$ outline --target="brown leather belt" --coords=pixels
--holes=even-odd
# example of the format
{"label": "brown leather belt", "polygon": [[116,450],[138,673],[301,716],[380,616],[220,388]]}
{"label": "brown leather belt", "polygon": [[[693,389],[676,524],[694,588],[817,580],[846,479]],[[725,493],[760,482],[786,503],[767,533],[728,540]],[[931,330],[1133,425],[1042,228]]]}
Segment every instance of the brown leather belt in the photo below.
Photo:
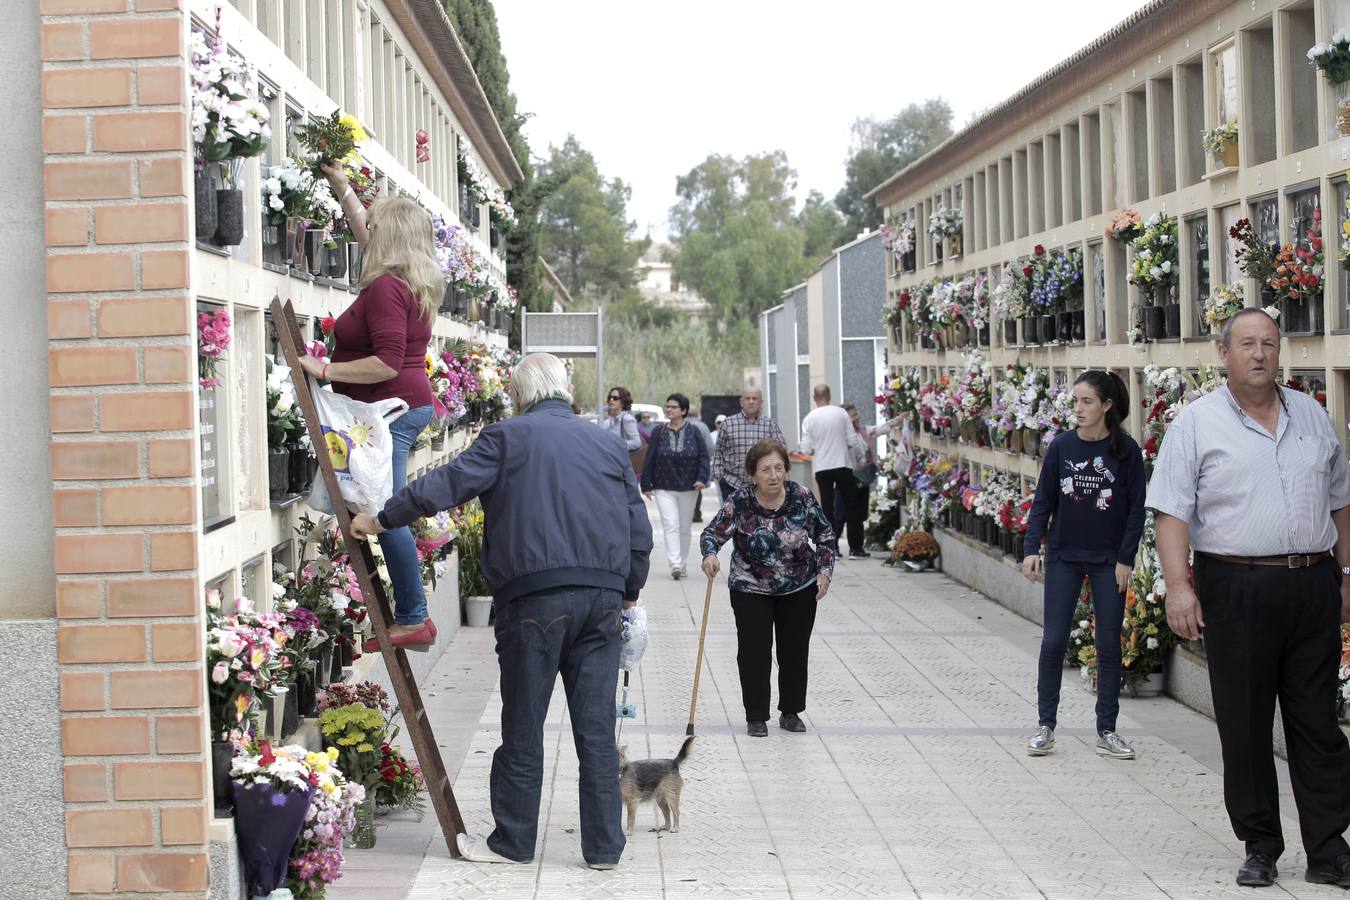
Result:
{"label": "brown leather belt", "polygon": [[1246,565],[1278,566],[1290,569],[1294,569],[1314,566],[1331,557],[1330,550],[1318,553],[1308,554],[1296,554],[1272,556],[1236,556],[1219,554],[1199,551],[1199,555],[1223,562]]}

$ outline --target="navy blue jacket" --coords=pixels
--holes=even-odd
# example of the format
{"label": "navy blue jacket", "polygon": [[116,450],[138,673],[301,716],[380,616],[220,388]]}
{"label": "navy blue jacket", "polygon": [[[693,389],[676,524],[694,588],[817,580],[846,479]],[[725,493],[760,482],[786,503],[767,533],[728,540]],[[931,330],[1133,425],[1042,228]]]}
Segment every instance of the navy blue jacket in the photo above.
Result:
{"label": "navy blue jacket", "polygon": [[646,581],[653,542],[649,518],[624,443],[573,412],[565,401],[549,399],[538,403],[518,416],[485,427],[474,442],[453,460],[414,481],[391,498],[381,513],[381,525],[397,528],[479,497],[484,510],[483,572],[496,600],[507,600],[562,586],[596,587],[622,592],[626,599],[635,600]]}

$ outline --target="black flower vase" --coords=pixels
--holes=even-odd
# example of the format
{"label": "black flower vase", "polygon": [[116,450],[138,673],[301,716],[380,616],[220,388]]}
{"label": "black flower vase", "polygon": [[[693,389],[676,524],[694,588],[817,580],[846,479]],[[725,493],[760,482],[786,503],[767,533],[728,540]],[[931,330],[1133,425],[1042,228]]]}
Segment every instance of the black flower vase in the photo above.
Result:
{"label": "black flower vase", "polygon": [[1068,343],[1072,338],[1073,329],[1072,318],[1072,314],[1067,311],[1062,311],[1057,314],[1057,340],[1062,343]]}
{"label": "black flower vase", "polygon": [[306,230],[304,238],[306,266],[307,271],[314,276],[322,275],[322,257],[323,249],[322,232],[317,230]]}
{"label": "black flower vase", "polygon": [[1053,342],[1055,340],[1058,328],[1057,317],[1053,314],[1044,314],[1040,316],[1040,337],[1041,343],[1046,344]]}
{"label": "black flower vase", "polygon": [[1017,341],[1017,323],[1015,319],[1005,319],[1003,322],[1003,346],[1010,346],[1016,345]]}
{"label": "black flower vase", "polygon": [[1169,303],[1163,307],[1164,313],[1164,325],[1166,337],[1171,338],[1179,338],[1181,335],[1181,308],[1179,304],[1173,304]]}
{"label": "black flower vase", "polygon": [[287,490],[289,494],[296,495],[303,493],[308,469],[308,452],[298,444],[291,444],[287,446],[288,454],[288,479]]}
{"label": "black flower vase", "polygon": [[1074,341],[1081,342],[1085,341],[1085,311],[1081,309],[1072,312],[1072,338]]}
{"label": "black flower vase", "polygon": [[294,735],[299,726],[300,717],[298,688],[297,684],[292,684],[286,693],[283,707],[281,736]]}
{"label": "black flower vase", "polygon": [[449,315],[454,313],[455,305],[455,287],[451,284],[447,283],[444,290],[438,310],[439,314]]}
{"label": "black flower vase", "polygon": [[228,741],[213,741],[211,745],[213,801],[216,818],[229,817],[233,809],[233,799],[230,783],[230,769],[234,752],[233,744]]}
{"label": "black flower vase", "polygon": [[353,286],[357,285],[361,279],[362,263],[361,245],[353,240],[346,244],[345,250],[347,257],[347,266],[349,283]]}
{"label": "black flower vase", "polygon": [[340,656],[342,666],[352,666],[354,659],[354,651],[355,631],[353,622],[347,621],[342,624],[342,634],[344,639],[340,644],[341,649]]}
{"label": "black flower vase", "polygon": [[[329,657],[329,684],[341,682],[342,678],[342,655],[343,657],[342,644],[340,641],[335,641],[330,645],[331,649]],[[346,652],[350,653],[350,649]]]}
{"label": "black flower vase", "polygon": [[1022,319],[1023,325],[1023,342],[1026,344],[1033,344],[1038,342],[1039,336],[1039,316],[1027,316]]}
{"label": "black flower vase", "polygon": [[289,467],[290,455],[285,448],[270,450],[268,458],[269,490],[269,499],[274,502],[286,499],[289,482]]}
{"label": "black flower vase", "polygon": [[216,192],[217,220],[213,241],[219,246],[236,246],[243,242],[244,230],[244,201],[242,189],[221,189]]}
{"label": "black flower vase", "polygon": [[291,690],[297,694],[297,702],[298,716],[306,718],[313,717],[317,712],[316,679],[316,671],[301,672]]}
{"label": "black flower vase", "polygon": [[340,279],[346,276],[348,262],[345,244],[340,244],[332,248],[325,247],[323,252],[324,258],[324,272],[326,276],[336,279]]}
{"label": "black flower vase", "polygon": [[195,237],[200,240],[209,240],[216,234],[218,220],[217,199],[217,190],[208,170],[195,174],[194,183],[195,221]]}
{"label": "black flower vase", "polygon": [[1143,306],[1145,333],[1146,337],[1150,340],[1158,340],[1166,335],[1166,315],[1163,306]]}

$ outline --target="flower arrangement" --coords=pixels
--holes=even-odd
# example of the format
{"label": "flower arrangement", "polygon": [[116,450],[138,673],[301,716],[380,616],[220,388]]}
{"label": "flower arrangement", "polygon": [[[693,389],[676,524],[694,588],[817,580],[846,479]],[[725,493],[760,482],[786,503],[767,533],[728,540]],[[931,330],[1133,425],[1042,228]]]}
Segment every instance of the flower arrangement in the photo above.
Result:
{"label": "flower arrangement", "polygon": [[1267,283],[1275,274],[1274,261],[1280,250],[1278,244],[1265,245],[1258,237],[1249,219],[1244,218],[1237,221],[1229,230],[1229,237],[1239,244],[1234,251],[1234,258],[1239,268],[1244,274],[1262,283]]}
{"label": "flower arrangement", "polygon": [[419,766],[408,762],[402,751],[386,742],[380,745],[381,758],[379,768],[380,779],[375,787],[377,805],[413,812],[420,822],[425,813],[425,780]]}
{"label": "flower arrangement", "polygon": [[1177,219],[1154,212],[1145,223],[1142,230],[1132,242],[1134,254],[1128,275],[1129,283],[1146,288],[1167,289],[1178,276]]}
{"label": "flower arrangement", "polygon": [[478,501],[474,500],[454,510],[452,515],[457,533],[457,546],[459,555],[460,596],[490,596],[492,592],[482,571],[481,562],[484,515]]}
{"label": "flower arrangement", "polygon": [[963,439],[973,442],[977,437],[974,427],[982,423],[990,401],[990,388],[985,359],[977,349],[963,356],[963,364],[949,398],[954,422],[961,431]]}
{"label": "flower arrangement", "polygon": [[991,296],[992,313],[1001,320],[1020,318],[1028,313],[1028,298],[1030,287],[1030,276],[1033,270],[1029,262],[1025,258],[1004,263],[998,285],[993,290]]}
{"label": "flower arrangement", "polygon": [[1321,70],[1334,86],[1350,81],[1350,34],[1343,30],[1334,31],[1330,43],[1317,43],[1308,50],[1306,54],[1310,64]]}
{"label": "flower arrangement", "polygon": [[360,122],[353,116],[335,108],[329,116],[318,116],[294,129],[294,139],[313,157],[310,169],[315,176],[322,176],[321,164],[350,163],[357,158],[357,146],[369,137]]}
{"label": "flower arrangement", "polygon": [[1211,328],[1217,328],[1245,306],[1243,285],[1239,283],[1234,284],[1220,284],[1215,286],[1204,304],[1204,318]]}
{"label": "flower arrangement", "polygon": [[411,527],[418,553],[423,581],[435,589],[440,578],[444,576],[447,565],[446,560],[451,548],[451,544],[457,535],[453,519],[447,511],[440,511],[435,516],[418,519]]}
{"label": "flower arrangement", "polygon": [[1216,368],[1202,365],[1194,376],[1176,367],[1162,368],[1152,363],[1144,367],[1145,396],[1141,398],[1141,407],[1145,410],[1143,459],[1150,463],[1156,460],[1167,428],[1184,406],[1192,400],[1217,388],[1222,382],[1222,377]]}
{"label": "flower arrangement", "polygon": [[951,279],[935,279],[929,298],[930,310],[930,321],[939,327],[943,327],[955,324],[963,318],[963,308],[955,286]]}
{"label": "flower arrangement", "polygon": [[216,365],[231,343],[231,318],[223,307],[212,312],[200,311],[197,318],[199,386],[204,389],[214,388],[220,385]]}
{"label": "flower arrangement", "polygon": [[283,652],[290,637],[284,617],[273,614],[258,616],[245,606],[228,615],[222,613],[220,592],[213,589],[207,591],[206,665],[211,736],[214,741],[239,741],[254,730],[259,696],[274,684],[284,683],[290,662]]}
{"label": "flower arrangement", "polygon": [[344,683],[331,683],[318,696],[318,708],[320,712],[333,708],[357,704],[379,710],[387,715],[392,713],[392,705],[387,692],[380,685],[370,682],[359,682],[354,684]]}
{"label": "flower arrangement", "polygon": [[1085,679],[1090,680],[1095,677],[1096,661],[1095,632],[1095,610],[1092,600],[1090,583],[1085,579],[1081,587],[1073,618],[1073,626],[1066,649],[1066,664],[1079,668]]}
{"label": "flower arrangement", "polygon": [[337,707],[331,706],[320,713],[318,726],[326,745],[336,748],[341,766],[349,780],[361,785],[369,791],[381,781],[379,769],[381,758],[379,747],[387,738],[387,721],[383,712],[358,703]]}
{"label": "flower arrangement", "polygon": [[1012,412],[1015,419],[1016,427],[1033,429],[1039,431],[1042,427],[1039,417],[1039,413],[1049,396],[1049,373],[1047,369],[1033,367],[1024,371],[1020,384],[1020,391],[1012,405]]}
{"label": "flower arrangement", "polygon": [[[324,528],[304,514],[295,530],[300,545],[302,559],[312,552],[313,558],[303,564],[287,585],[285,601],[307,609],[316,615],[322,628],[344,646],[350,646],[354,655],[359,655],[360,640],[354,641],[343,633],[343,626],[349,622],[355,630],[364,624],[367,618],[365,599],[356,574],[349,564],[337,528]],[[377,570],[388,594],[390,589],[382,557],[376,554]]]}
{"label": "flower arrangement", "polygon": [[942,374],[937,381],[926,384],[920,388],[919,403],[919,418],[935,432],[954,424],[949,392],[950,380],[948,375]]}
{"label": "flower arrangement", "polygon": [[996,446],[1005,443],[1013,431],[1018,428],[1016,406],[1021,394],[1025,370],[1020,364],[1008,364],[992,387],[989,407],[985,415],[985,423]]}
{"label": "flower arrangement", "polygon": [[[194,26],[189,41],[189,59],[192,90],[191,117],[195,160],[199,172],[206,163],[240,160],[260,155],[265,149],[271,137],[270,116],[266,106],[258,97],[253,69],[228,52],[220,35],[218,11],[216,34],[210,37]],[[227,184],[234,186],[237,180],[238,165],[225,167]]]}
{"label": "flower arrangement", "polygon": [[313,195],[315,186],[314,176],[308,169],[302,168],[294,158],[286,157],[279,166],[265,167],[261,174],[262,195],[265,206],[268,211],[268,221],[274,225],[283,225],[288,218],[308,219],[312,214],[314,207]]}
{"label": "flower arrangement", "polygon": [[1326,384],[1323,378],[1315,373],[1301,376],[1296,375],[1289,378],[1283,383],[1286,388],[1305,394],[1318,402],[1325,410],[1327,406]]}
{"label": "flower arrangement", "polygon": [[1127,686],[1138,684],[1153,673],[1161,671],[1167,651],[1181,641],[1167,624],[1165,605],[1166,588],[1156,547],[1156,529],[1153,515],[1150,511],[1146,516],[1144,532],[1126,596],[1122,635],[1123,683]]}
{"label": "flower arrangement", "polygon": [[1068,384],[1060,384],[1043,395],[1035,414],[1036,427],[1042,434],[1042,442],[1048,445],[1058,434],[1071,429],[1075,421],[1074,412],[1074,402],[1071,389]]}
{"label": "flower arrangement", "polygon": [[1050,256],[1046,265],[1043,289],[1054,304],[1069,310],[1081,309],[1084,287],[1081,255],[1075,251],[1064,253],[1057,253]]}
{"label": "flower arrangement", "polygon": [[1217,125],[1212,129],[1206,129],[1202,131],[1201,140],[1203,148],[1213,157],[1217,160],[1221,158],[1226,147],[1237,142],[1239,133],[1237,120],[1233,119],[1226,123]]}
{"label": "flower arrangement", "polygon": [[294,441],[308,442],[308,433],[300,410],[296,402],[289,368],[275,361],[265,356],[268,448],[272,451],[281,450]]}
{"label": "flower arrangement", "polygon": [[962,234],[963,226],[963,214],[961,208],[949,208],[944,205],[939,206],[930,216],[929,227],[929,234],[935,238],[955,236]]}
{"label": "flower arrangement", "polygon": [[477,162],[466,150],[461,142],[457,149],[460,176],[465,179],[471,194],[478,202],[487,204],[493,221],[501,227],[512,229],[517,225],[516,215],[503,190],[493,185]]}
{"label": "flower arrangement", "polygon": [[1137,210],[1126,208],[1115,214],[1111,223],[1105,230],[1105,236],[1124,242],[1131,242],[1143,232],[1143,225],[1141,217]]}
{"label": "flower arrangement", "polygon": [[878,406],[884,407],[884,418],[889,419],[907,413],[913,421],[918,419],[920,390],[921,384],[917,367],[909,367],[896,371],[874,399]]}
{"label": "flower arrangement", "polygon": [[1036,315],[1053,313],[1060,304],[1063,296],[1059,279],[1053,275],[1054,264],[1051,257],[1042,245],[1036,244],[1030,264],[1031,272],[1029,276],[1028,309]]}
{"label": "flower arrangement", "polygon": [[1298,300],[1321,297],[1323,290],[1324,258],[1321,231],[1321,209],[1313,209],[1311,223],[1302,237],[1297,236],[1294,243],[1286,244],[1277,251],[1273,261],[1274,271],[1265,284],[1275,292],[1277,299]]}
{"label": "flower arrangement", "polygon": [[934,537],[926,531],[913,531],[900,535],[893,546],[892,555],[894,559],[912,561],[924,561],[933,559],[940,555],[940,548]]}
{"label": "flower arrangement", "polygon": [[898,269],[905,265],[905,258],[914,248],[914,224],[907,219],[903,219],[898,222],[884,224],[881,228],[882,241],[884,249],[893,254]]}
{"label": "flower arrangement", "polygon": [[958,292],[963,299],[965,320],[971,329],[979,331],[989,324],[991,304],[991,291],[986,274],[981,273],[973,276],[968,276],[961,281]]}
{"label": "flower arrangement", "polygon": [[[330,748],[326,753],[306,753],[304,758],[318,789],[314,793],[300,834],[291,850],[287,876],[287,885],[296,900],[323,900],[327,886],[340,878],[344,859],[343,851],[344,841],[356,830],[356,808],[365,801],[366,791],[362,785],[351,783],[337,765],[336,748]],[[303,752],[303,748],[284,748]]]}

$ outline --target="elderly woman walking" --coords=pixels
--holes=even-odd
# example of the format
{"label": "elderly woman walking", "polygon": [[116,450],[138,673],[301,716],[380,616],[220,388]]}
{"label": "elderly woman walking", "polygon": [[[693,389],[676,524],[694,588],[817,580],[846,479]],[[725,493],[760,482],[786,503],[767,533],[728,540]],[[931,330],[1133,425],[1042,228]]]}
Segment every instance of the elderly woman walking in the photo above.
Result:
{"label": "elderly woman walking", "polygon": [[[393,443],[392,486],[395,493],[406,485],[409,450],[433,416],[433,396],[426,370],[426,357],[436,309],[446,284],[436,259],[432,224],[427,212],[407,197],[379,199],[368,211],[354,193],[341,166],[324,165],[324,171],[363,250],[364,267],[358,298],[337,318],[333,332],[335,348],[329,364],[308,356],[300,361],[303,369],[317,379],[331,380],[334,391],[366,403],[395,397],[406,402],[409,410],[389,424]],[[394,645],[423,651],[436,640],[436,627],[428,615],[416,542],[407,527],[390,530],[379,537],[393,587],[395,622],[390,631]],[[363,649],[378,653],[378,642],[371,638]]]}
{"label": "elderly woman walking", "polygon": [[665,411],[669,421],[653,433],[641,477],[641,489],[645,496],[655,499],[662,522],[667,556],[672,578],[678,580],[686,576],[693,515],[697,493],[709,483],[710,457],[707,443],[700,432],[690,424],[687,415],[690,401],[684,394],[674,393],[667,398]]}
{"label": "elderly woman walking", "polygon": [[789,458],[785,445],[769,438],[750,447],[744,468],[752,483],[733,492],[701,535],[704,574],[713,579],[720,569],[718,550],[728,539],[734,543],[728,580],[737,629],[738,653],[737,660],[749,736],[767,737],[772,649],[776,635],[779,667],[779,726],[786,731],[800,734],[807,729],[799,716],[806,704],[809,645],[818,602],[827,594],[834,565],[835,534],[825,514],[809,491],[787,477]]}
{"label": "elderly woman walking", "polygon": [[525,357],[513,370],[508,387],[517,416],[487,426],[462,454],[398,492],[377,516],[357,515],[351,528],[358,538],[401,526],[480,496],[484,512],[483,573],[494,597],[496,650],[500,669],[502,743],[492,759],[491,805],[496,827],[486,839],[459,834],[458,847],[468,860],[485,863],[524,863],[535,859],[544,761],[544,722],[559,674],[563,679],[579,769],[581,853],[591,868],[613,869],[625,848],[613,713],[622,632],[621,609],[634,605],[645,582],[652,543],[649,519],[624,449],[571,411],[566,369],[558,358],[538,352]]}

